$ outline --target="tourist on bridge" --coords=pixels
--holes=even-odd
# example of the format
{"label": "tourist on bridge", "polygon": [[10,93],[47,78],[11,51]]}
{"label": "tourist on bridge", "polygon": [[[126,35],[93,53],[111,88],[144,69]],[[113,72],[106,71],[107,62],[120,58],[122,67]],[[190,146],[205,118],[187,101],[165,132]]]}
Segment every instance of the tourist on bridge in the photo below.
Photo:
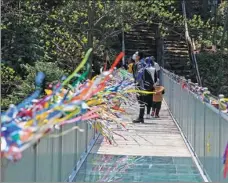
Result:
{"label": "tourist on bridge", "polygon": [[165,94],[165,88],[163,86],[159,85],[159,80],[158,78],[157,85],[155,87],[155,92],[157,93],[153,94],[153,104],[151,117],[152,116],[156,118],[159,118],[159,113],[161,108],[163,97],[164,92]]}
{"label": "tourist on bridge", "polygon": [[[153,80],[153,83],[156,83],[158,79],[158,77],[157,73],[153,60],[149,57],[146,58],[146,63],[147,65],[146,70],[151,76]],[[147,113],[146,118],[149,119],[151,118],[151,113],[150,113],[152,106],[153,102],[152,98],[153,100],[153,94],[148,94],[146,95],[145,96],[146,103],[147,109]],[[154,85],[152,88],[152,86],[146,91],[151,91],[151,93],[154,89]],[[144,84],[147,84],[147,81],[145,81],[146,83]]]}
{"label": "tourist on bridge", "polygon": [[144,70],[146,66],[146,61],[145,63],[144,57],[142,52],[137,52],[133,55],[133,60],[134,58],[135,62],[133,66],[133,76],[137,87],[140,87],[138,86],[142,85],[141,78]]}
{"label": "tourist on bridge", "polygon": [[[138,89],[148,91],[153,91],[154,82],[153,77],[151,73],[150,67],[148,67],[147,63],[146,63],[142,52],[139,52],[135,53],[135,62],[133,70],[133,75],[135,80],[136,86]],[[140,106],[139,117],[136,119],[132,121],[135,123],[144,123],[144,118],[145,106],[147,103],[147,96],[144,94],[140,94],[138,98],[138,99]],[[150,99],[151,101],[151,98]]]}

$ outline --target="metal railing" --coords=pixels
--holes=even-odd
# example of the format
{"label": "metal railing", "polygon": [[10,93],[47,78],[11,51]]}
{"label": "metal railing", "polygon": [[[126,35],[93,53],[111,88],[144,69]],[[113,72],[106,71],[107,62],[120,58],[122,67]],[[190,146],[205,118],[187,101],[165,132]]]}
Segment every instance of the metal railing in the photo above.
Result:
{"label": "metal railing", "polygon": [[[224,113],[218,108],[217,108],[210,103],[201,98],[202,97],[198,93],[191,90],[193,83],[177,76],[174,74],[166,70],[162,70],[161,77],[162,84],[165,88],[166,92],[164,97],[174,118],[175,118],[185,137],[206,176],[207,176],[209,180],[219,182],[227,182],[228,178],[224,179],[223,176],[223,156],[228,139],[228,113]],[[194,87],[197,88],[197,83]]]}
{"label": "metal railing", "polygon": [[[75,125],[84,130],[83,132],[78,131],[74,131],[62,136],[54,138],[50,138],[48,137],[41,139],[39,143],[35,146],[31,147],[23,152],[23,156],[21,160],[14,163],[9,161],[5,159],[2,159],[1,172],[1,182],[65,182],[67,181],[72,182],[78,170],[95,142],[98,135],[92,127],[91,125],[84,121]],[[61,130],[56,132],[56,135],[58,135],[62,132],[73,128],[75,124],[69,124],[68,126],[63,126]]]}

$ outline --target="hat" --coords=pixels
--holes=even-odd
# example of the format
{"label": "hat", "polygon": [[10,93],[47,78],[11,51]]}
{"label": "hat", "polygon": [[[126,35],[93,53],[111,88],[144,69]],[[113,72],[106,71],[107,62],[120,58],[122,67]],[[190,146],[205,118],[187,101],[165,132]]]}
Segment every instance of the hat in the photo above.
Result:
{"label": "hat", "polygon": [[146,57],[145,61],[146,61],[147,64],[152,65],[152,61],[150,57]]}
{"label": "hat", "polygon": [[138,56],[138,51],[134,53],[132,57],[133,60],[136,60],[136,56]]}

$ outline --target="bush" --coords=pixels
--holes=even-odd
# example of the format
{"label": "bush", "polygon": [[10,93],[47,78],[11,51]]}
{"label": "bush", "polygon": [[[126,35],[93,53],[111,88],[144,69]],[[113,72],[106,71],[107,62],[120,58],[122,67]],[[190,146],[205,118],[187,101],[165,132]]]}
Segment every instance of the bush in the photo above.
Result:
{"label": "bush", "polygon": [[[9,95],[13,93],[17,88],[17,86],[19,86],[23,82],[20,76],[18,76],[13,68],[8,67],[8,66],[1,63],[1,108],[3,109],[7,107],[12,103],[12,97],[9,97]],[[18,101],[18,99],[14,97],[14,99],[13,101]]]}
{"label": "bush", "polygon": [[[23,68],[25,73],[27,73],[25,79],[23,80],[19,77],[18,76],[14,76],[15,72],[13,69],[7,67],[3,67],[1,71],[2,79],[2,83],[7,83],[8,86],[9,82],[13,89],[9,90],[5,90],[4,96],[1,100],[2,110],[4,110],[8,108],[10,103],[11,104],[16,104],[23,100],[25,98],[35,90],[35,83],[34,85],[35,77],[37,72],[40,71],[44,72],[46,76],[46,83],[51,82],[59,80],[62,76],[67,74],[67,71],[64,70],[58,67],[57,63],[47,62],[36,62],[34,67],[33,67],[29,65],[25,65],[21,68]],[[10,83],[11,80],[12,83]]]}

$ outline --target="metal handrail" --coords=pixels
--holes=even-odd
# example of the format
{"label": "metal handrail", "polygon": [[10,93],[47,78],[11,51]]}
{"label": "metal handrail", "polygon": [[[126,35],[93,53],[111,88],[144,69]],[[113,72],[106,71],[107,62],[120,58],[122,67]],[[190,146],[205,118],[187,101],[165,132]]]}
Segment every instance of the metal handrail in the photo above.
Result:
{"label": "metal handrail", "polygon": [[[204,180],[206,178],[205,182],[228,182],[228,177],[225,176],[225,169],[226,165],[224,163],[223,154],[227,151],[228,139],[228,117],[227,108],[225,111],[220,105],[215,106],[210,99],[211,95],[207,88],[203,88],[197,84],[191,82],[191,80],[187,80],[183,77],[180,77],[162,68],[161,73],[161,78],[162,84],[165,88],[166,91],[164,95],[165,102],[167,103],[170,112],[174,120],[182,134],[194,156],[195,162]],[[214,99],[217,104],[221,104],[223,96],[220,95],[218,99]],[[223,103],[228,109],[228,101]]]}
{"label": "metal handrail", "polygon": [[[76,177],[76,175],[96,141],[100,134],[93,128],[89,122],[85,121],[82,121],[77,124],[84,132],[75,131],[59,137],[55,138],[43,138],[36,146],[28,148],[24,153],[27,157],[23,157],[20,161],[16,162],[11,162],[6,159],[1,159],[1,182],[73,182]],[[55,133],[62,133],[62,130],[66,130],[72,128],[75,124],[70,124],[64,128],[59,130],[61,131]]]}
{"label": "metal handrail", "polygon": [[207,103],[219,109],[223,104],[223,108],[226,108],[226,111],[223,112],[228,115],[228,102],[225,102],[224,99],[225,99],[223,94],[219,94],[219,96],[216,96],[212,94],[211,93],[208,89],[209,88],[201,86],[197,83],[193,83],[190,78],[188,80],[184,77],[179,76],[163,68],[161,68],[163,72],[164,73],[174,80],[178,83],[182,84],[182,86],[192,92],[196,95],[202,100]]}

